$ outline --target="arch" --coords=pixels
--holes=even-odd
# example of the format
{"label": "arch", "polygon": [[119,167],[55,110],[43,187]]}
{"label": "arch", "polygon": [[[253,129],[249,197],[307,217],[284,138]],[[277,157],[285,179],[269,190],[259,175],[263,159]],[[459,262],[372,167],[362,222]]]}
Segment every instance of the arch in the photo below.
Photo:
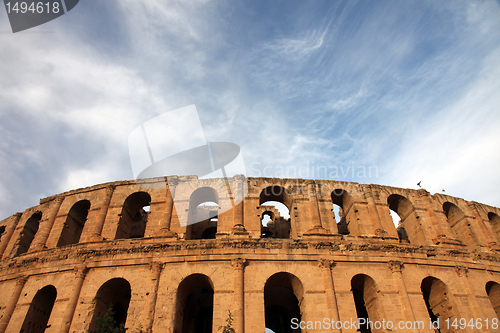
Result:
{"label": "arch", "polygon": [[0,242],[1,240],[1,239],[6,229],[6,227],[2,225],[1,227],[0,225]]}
{"label": "arch", "polygon": [[[261,191],[259,198],[259,203],[261,214],[261,238],[278,238],[285,239],[289,238],[292,230],[290,215],[290,199],[286,192],[286,189],[277,185],[272,186],[268,186]],[[269,219],[265,225],[263,225],[263,217],[268,215]]]}
{"label": "arch", "polygon": [[214,188],[210,187],[202,187],[197,189],[191,194],[189,204],[188,224],[186,230],[186,239],[215,239],[217,231],[219,204],[218,192]]}
{"label": "arch", "polygon": [[57,296],[57,292],[56,288],[52,285],[48,285],[37,291],[30,305],[27,313],[21,328],[20,332],[40,333],[44,332],[47,327],[48,322]]}
{"label": "arch", "polygon": [[488,297],[493,307],[498,318],[500,318],[500,284],[497,283],[492,281],[488,281],[485,287]]}
{"label": "arch", "polygon": [[339,234],[348,235],[350,234],[348,214],[353,201],[351,197],[347,191],[343,189],[334,189],[331,193],[331,198],[336,221]]}
{"label": "arch", "polygon": [[65,222],[58,242],[57,247],[78,243],[86,221],[91,204],[89,200],[82,200],[75,203],[71,208],[68,214]]}
{"label": "arch", "polygon": [[128,196],[124,202],[120,216],[115,236],[115,239],[138,238],[144,237],[148,217],[148,213],[142,208],[151,204],[151,197],[148,193],[140,191],[142,192],[136,192]]}
{"label": "arch", "polygon": [[127,314],[131,296],[131,288],[129,282],[122,278],[113,278],[104,283],[98,290],[94,299],[94,310],[90,330],[91,332],[100,326],[103,321],[107,319],[107,324],[117,328],[123,327],[126,324]]}
{"label": "arch", "polygon": [[266,209],[261,213],[261,238],[272,238],[275,234],[274,230],[271,230],[274,225],[275,218],[276,214],[272,211],[277,211],[274,208],[268,209],[268,207],[263,207],[261,205],[261,210],[262,212],[262,208]]}
{"label": "arch", "polygon": [[446,217],[451,229],[455,234],[456,238],[466,245],[475,247],[478,245],[473,235],[469,224],[464,213],[459,207],[454,204],[450,202],[444,202],[442,207]]}
{"label": "arch", "polygon": [[[291,226],[289,214],[288,210],[285,205],[279,202],[275,201],[266,201],[260,205],[261,219],[261,238],[273,238],[286,239],[290,238]],[[279,209],[286,215],[282,216]],[[285,218],[287,214],[289,218]]]}
{"label": "arch", "polygon": [[[422,280],[421,287],[422,294],[427,308],[430,319],[434,322],[439,319],[441,324],[445,319],[450,319],[450,323],[454,318],[458,318],[456,311],[456,307],[453,301],[452,296],[446,284],[440,280],[432,276],[428,276]],[[439,332],[445,333],[446,332],[455,332],[440,324],[440,328]]]}
{"label": "arch", "polygon": [[39,211],[37,211],[27,220],[21,233],[21,237],[20,237],[17,249],[15,256],[18,256],[28,251],[33,240],[37,232],[39,227],[39,223],[42,217],[42,213]]}
{"label": "arch", "polygon": [[413,203],[405,197],[398,194],[390,194],[387,199],[387,203],[389,207],[393,221],[396,223],[397,218],[400,218],[397,227],[398,237],[401,243],[426,244],[426,239],[420,225],[417,220],[420,218],[415,215],[415,209]]}
{"label": "arch", "polygon": [[369,322],[382,321],[384,317],[383,314],[382,303],[379,298],[379,291],[374,280],[370,276],[363,274],[356,274],[351,280],[351,288],[358,318],[362,318],[366,319],[366,324],[360,327],[360,332],[371,332],[371,327]]}
{"label": "arch", "polygon": [[174,332],[183,333],[208,333],[212,332],[213,311],[213,301],[214,289],[213,284],[208,276],[201,274],[192,274],[183,279],[179,285],[177,290],[174,326]]}
{"label": "arch", "polygon": [[488,218],[493,229],[499,239],[500,239],[500,216],[495,213],[491,212],[488,213]]}
{"label": "arch", "polygon": [[300,328],[292,329],[290,323],[293,318],[297,318],[300,323],[302,310],[300,307],[302,302],[304,292],[302,283],[295,275],[285,272],[278,272],[269,277],[265,284],[264,289],[265,317],[265,323],[266,329],[269,329],[276,333],[285,333],[300,332]]}
{"label": "arch", "polygon": [[397,232],[399,240],[400,243],[404,243],[406,244],[410,243],[408,237],[408,235],[405,228],[402,226],[398,226],[397,228]]}

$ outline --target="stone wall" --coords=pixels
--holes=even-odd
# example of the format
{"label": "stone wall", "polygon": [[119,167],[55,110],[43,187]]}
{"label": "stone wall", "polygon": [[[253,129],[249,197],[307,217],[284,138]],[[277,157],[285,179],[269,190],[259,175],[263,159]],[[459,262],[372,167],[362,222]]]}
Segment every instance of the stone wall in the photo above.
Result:
{"label": "stone wall", "polygon": [[[0,332],[44,332],[71,332],[88,332],[95,328],[95,318],[110,306],[114,309],[117,322],[123,322],[128,331],[182,332],[215,332],[226,323],[230,311],[236,332],[263,332],[266,324],[276,332],[341,332],[326,325],[334,320],[343,322],[342,332],[356,332],[358,328],[346,323],[367,316],[374,324],[392,321],[394,329],[372,327],[371,332],[434,332],[428,322],[439,319],[441,332],[498,332],[498,312],[500,308],[500,209],[441,194],[431,195],[423,189],[416,190],[324,180],[249,178],[236,176],[226,181],[188,177],[173,177],[109,183],[71,191],[40,200],[40,204],[0,221]],[[200,206],[193,193],[200,188],[211,189],[210,200],[219,206]],[[290,218],[268,207],[269,200],[282,202],[289,210]],[[399,322],[424,322],[424,327],[398,329]],[[266,230],[260,220],[266,211],[275,217]],[[303,329],[290,330],[290,318],[300,318]],[[183,217],[203,219],[200,223],[183,225]],[[401,219],[397,230],[389,211],[395,211]],[[458,326],[462,317],[469,325],[463,328],[450,326],[456,318]],[[334,204],[340,207],[341,216],[335,219]]]}

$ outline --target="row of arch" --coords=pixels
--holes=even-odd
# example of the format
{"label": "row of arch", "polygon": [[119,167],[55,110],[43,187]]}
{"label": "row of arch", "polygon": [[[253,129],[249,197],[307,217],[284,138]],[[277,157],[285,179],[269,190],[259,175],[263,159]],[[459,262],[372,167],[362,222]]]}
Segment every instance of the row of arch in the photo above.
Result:
{"label": "row of arch", "polygon": [[[135,192],[126,198],[121,211],[114,239],[139,238],[144,237],[151,197],[147,192]],[[87,218],[91,205],[90,200],[80,200],[73,205],[68,213],[56,246],[60,247],[79,243]],[[37,211],[27,220],[21,233],[14,256],[18,256],[28,251],[35,236],[38,231],[40,222],[42,218],[42,212]]]}
{"label": "row of arch", "polygon": [[[208,276],[201,274],[192,274],[183,279],[177,289],[177,294],[175,304],[174,331],[181,333],[207,333],[212,332],[212,325],[214,302],[214,285]],[[299,278],[289,272],[277,272],[267,279],[264,289],[265,324],[267,329],[275,333],[285,333],[300,332],[300,328],[294,329],[290,324],[293,317],[300,321],[303,310],[301,305],[304,294],[304,288]],[[104,320],[107,327],[112,326],[117,329],[125,325],[127,314],[132,293],[130,283],[125,278],[113,278],[104,283],[98,290],[94,299],[94,307],[90,328],[91,332],[99,330]],[[357,318],[367,318],[367,324],[360,326],[359,332],[370,333],[372,328],[368,322],[382,322],[383,318],[382,304],[377,286],[373,278],[365,274],[357,274],[351,280],[351,289],[356,311]],[[438,318],[442,321],[459,317],[453,297],[445,283],[436,277],[428,276],[422,280],[420,289],[429,315],[430,320],[434,321]],[[22,325],[21,332],[44,332],[50,317],[57,295],[57,290],[52,284],[42,288],[37,292],[32,300]],[[484,286],[490,301],[498,317],[500,318],[500,284],[490,281]],[[440,332],[449,332],[443,325]]]}
{"label": "row of arch", "polygon": [[[105,326],[119,329],[125,324],[131,296],[131,290],[129,282],[122,278],[114,278],[104,283],[99,289],[94,299],[94,309],[91,323],[89,331],[93,332],[97,331],[101,331],[100,328]],[[33,333],[44,332],[47,327],[48,322],[57,297],[57,290],[53,285],[49,285],[38,290],[31,302],[21,327],[20,332]]]}
{"label": "row of arch", "polygon": [[[260,192],[259,201],[262,238],[290,238],[294,227],[291,222],[290,213],[293,205],[292,198],[287,195],[286,189],[280,186],[275,185],[266,187]],[[203,187],[194,191],[190,197],[188,222],[185,239],[213,239],[217,233],[218,216],[220,207],[217,191],[210,187]],[[139,191],[128,196],[123,204],[115,234],[113,239],[138,238],[144,237],[148,219],[151,196],[146,192]],[[390,194],[387,199],[387,205],[391,213],[399,219],[397,229],[397,234],[401,243],[413,243],[417,244],[422,241],[418,237],[418,223],[412,219],[419,218],[414,216],[415,207],[410,200],[400,194]],[[57,243],[57,247],[79,243],[91,205],[90,200],[80,200],[71,207],[65,221]],[[354,201],[352,196],[345,189],[336,189],[331,192],[331,209],[334,213],[332,222],[336,222],[338,234],[351,234],[350,220],[357,220],[353,217],[349,218]],[[476,246],[477,242],[472,231],[466,215],[457,205],[447,201],[443,203],[442,210],[455,237],[468,246]],[[42,218],[42,212],[37,211],[26,221],[15,251],[14,256],[27,252],[38,230],[39,224]],[[500,216],[490,211],[488,217],[493,230],[496,234],[500,236]]]}

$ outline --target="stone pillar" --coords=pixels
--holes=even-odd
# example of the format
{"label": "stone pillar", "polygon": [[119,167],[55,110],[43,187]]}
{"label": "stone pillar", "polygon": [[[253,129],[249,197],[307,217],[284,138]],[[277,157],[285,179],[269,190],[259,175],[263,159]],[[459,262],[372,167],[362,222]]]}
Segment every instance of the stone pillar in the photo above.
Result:
{"label": "stone pillar", "polygon": [[87,267],[77,267],[75,273],[75,277],[76,281],[74,283],[74,287],[72,292],[69,298],[62,322],[60,332],[66,333],[69,332],[70,328],[81,290],[85,277],[88,271]]}
{"label": "stone pillar", "polygon": [[369,185],[365,185],[367,186],[364,186],[365,196],[367,200],[367,204],[369,215],[374,227],[374,234],[377,236],[385,236],[383,235],[388,233],[387,232],[382,225],[381,219],[374,199]]}
{"label": "stone pillar", "polygon": [[485,223],[478,211],[478,209],[475,202],[469,202],[468,205],[473,217],[477,223],[481,231],[488,246],[492,246],[498,244],[497,240],[495,236],[495,232],[492,228],[490,223]]}
{"label": "stone pillar", "polygon": [[[337,301],[331,269],[335,266],[335,262],[332,260],[320,259],[318,262],[318,266],[321,268],[322,272],[324,287],[326,294],[326,303],[328,307],[328,314],[331,319],[336,322],[340,322],[340,319]],[[331,328],[333,332],[341,332],[340,329]]]}
{"label": "stone pillar", "polygon": [[7,246],[22,215],[22,213],[17,213],[13,215],[13,217],[14,221],[10,221],[7,226],[5,232],[5,233],[2,237],[2,239],[0,245],[0,258],[2,258],[2,256]]}
{"label": "stone pillar", "polygon": [[316,183],[314,182],[308,184],[309,207],[310,217],[311,223],[313,228],[322,228],[322,224],[321,222],[319,208],[317,198]]}
{"label": "stone pillar", "polygon": [[468,224],[473,237],[478,247],[487,247],[489,242],[485,236],[485,232],[484,234],[482,227],[481,229],[482,220],[478,220],[474,217],[464,213],[464,217],[463,215],[464,222]]}
{"label": "stone pillar", "polygon": [[[391,270],[394,283],[397,292],[399,296],[399,299],[404,317],[406,321],[416,322],[415,317],[411,304],[404,281],[402,274],[403,263],[399,261],[389,261],[388,264],[390,270]],[[409,331],[419,332],[418,328]]]}
{"label": "stone pillar", "polygon": [[444,243],[447,244],[460,245],[461,243],[456,238],[452,236],[454,234],[446,220],[438,217],[434,209],[434,202],[431,197],[430,193],[423,189],[416,190],[422,200],[425,206],[425,209],[432,225],[437,235],[437,239],[432,240],[436,244]]}
{"label": "stone pillar", "polygon": [[0,321],[0,333],[4,333],[17,304],[20,295],[28,277],[22,276],[16,280],[16,284],[13,292],[4,312],[4,314]]}
{"label": "stone pillar", "polygon": [[328,231],[333,234],[338,234],[338,228],[335,220],[335,216],[333,210],[333,205],[331,197],[331,190],[327,183],[323,182],[317,184],[317,199],[319,208],[322,227]]}
{"label": "stone pillar", "polygon": [[178,179],[175,177],[167,177],[166,205],[165,212],[165,216],[162,225],[160,229],[160,235],[173,236],[173,233],[170,231],[173,214],[174,206],[174,201],[176,188],[178,184]]}
{"label": "stone pillar", "polygon": [[233,305],[234,321],[234,327],[236,333],[244,333],[244,268],[248,263],[246,259],[236,258],[231,261],[231,265],[234,267],[233,276],[234,303]]}
{"label": "stone pillar", "polygon": [[[486,318],[483,313],[478,302],[476,297],[473,293],[467,278],[468,271],[468,267],[458,265],[455,268],[460,281],[462,287],[466,294],[473,314],[473,318]],[[481,332],[490,332],[485,330],[481,330]],[[478,329],[474,331],[479,331]]]}
{"label": "stone pillar", "polygon": [[114,191],[116,187],[116,185],[110,185],[105,189],[106,193],[103,204],[102,205],[99,211],[95,225],[95,226],[92,237],[92,241],[99,241],[103,240],[102,235],[102,231],[107,214],[108,210],[112,197]]}
{"label": "stone pillar", "polygon": [[146,332],[151,332],[153,326],[155,315],[155,311],[158,289],[159,285],[160,275],[163,265],[159,262],[155,262],[150,264],[152,285],[152,290],[149,295],[147,312],[146,315]]}
{"label": "stone pillar", "polygon": [[38,231],[40,234],[37,238],[35,235],[35,244],[30,248],[29,252],[39,251],[43,249],[50,233],[58,212],[61,205],[64,199],[65,198],[60,196],[54,199],[48,218],[45,223],[40,225],[42,229]]}
{"label": "stone pillar", "polygon": [[244,226],[244,222],[243,218],[244,214],[243,202],[245,198],[246,186],[245,188],[246,182],[246,177],[242,175],[235,175],[232,181],[237,183],[232,187],[236,189],[233,194],[233,198],[235,205],[233,208],[233,219],[234,223],[232,229],[232,234],[247,234]]}

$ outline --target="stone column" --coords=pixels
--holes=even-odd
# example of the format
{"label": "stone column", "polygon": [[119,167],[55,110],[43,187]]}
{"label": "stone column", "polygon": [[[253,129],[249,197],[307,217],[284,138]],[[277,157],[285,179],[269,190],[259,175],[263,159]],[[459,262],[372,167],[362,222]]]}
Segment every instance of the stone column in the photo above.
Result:
{"label": "stone column", "polygon": [[318,184],[317,182],[317,198],[322,226],[324,228],[331,234],[338,234],[338,230],[333,209],[333,205],[331,197],[331,189],[326,181],[323,181]]}
{"label": "stone column", "polygon": [[97,218],[95,226],[92,237],[92,241],[99,241],[103,240],[102,236],[101,236],[103,228],[109,207],[112,197],[114,191],[116,187],[116,185],[111,185],[106,188],[106,193],[103,204],[100,209]]}
{"label": "stone column", "polygon": [[178,184],[178,179],[175,177],[167,177],[166,183],[167,181],[166,201],[165,216],[162,225],[160,229],[160,234],[169,236],[174,234],[170,230],[173,215],[174,203],[175,194],[176,188]]}
{"label": "stone column", "polygon": [[452,235],[454,234],[446,220],[439,218],[436,214],[434,207],[434,202],[429,192],[423,189],[416,190],[422,200],[425,206],[425,209],[432,225],[437,235],[437,239],[432,240],[434,243],[438,244],[442,242],[450,244],[458,245],[462,244]]}
{"label": "stone column", "polygon": [[152,290],[149,295],[147,312],[146,315],[146,332],[151,332],[153,326],[155,315],[155,311],[157,296],[159,286],[160,274],[163,266],[160,262],[155,262],[150,264],[151,274],[152,286]]}
{"label": "stone column", "polygon": [[246,259],[236,258],[231,261],[231,265],[234,267],[233,276],[234,303],[233,305],[234,321],[235,333],[244,333],[244,268],[248,263]]}
{"label": "stone column", "polygon": [[233,194],[233,200],[235,201],[235,205],[233,208],[233,217],[234,223],[232,233],[236,232],[237,233],[243,233],[246,231],[244,226],[244,222],[243,218],[244,214],[243,203],[246,193],[245,189],[246,177],[242,175],[235,175],[233,178],[233,182],[237,182],[233,187],[235,190]]}
{"label": "stone column", "polygon": [[48,218],[45,223],[45,225],[39,225],[43,228],[38,232],[40,233],[39,237],[35,237],[35,244],[30,248],[29,252],[39,251],[43,249],[50,233],[60,207],[64,199],[65,198],[60,196],[54,199]]}
{"label": "stone column", "polygon": [[[478,302],[476,297],[473,293],[467,278],[468,271],[468,267],[458,265],[455,268],[461,284],[463,289],[467,295],[468,300],[470,305],[470,307],[473,313],[473,318],[486,318],[483,313]],[[485,330],[483,332],[490,332]]]}
{"label": "stone column", "polygon": [[[337,302],[332,274],[331,269],[335,266],[335,262],[332,260],[321,259],[317,262],[322,271],[323,281],[327,299],[326,303],[328,307],[328,314],[330,318],[336,322],[340,321],[338,306]],[[331,328],[333,332],[341,332],[340,329]]]}
{"label": "stone column", "polygon": [[22,276],[16,280],[16,284],[13,292],[4,312],[4,314],[0,321],[0,333],[4,333],[6,329],[12,315],[14,311],[20,295],[28,277]]}
{"label": "stone column", "polygon": [[[402,262],[398,261],[389,261],[388,264],[390,270],[391,270],[394,283],[397,292],[399,296],[399,299],[405,320],[408,321],[415,322],[415,316],[411,304],[404,281],[402,274],[402,269],[404,266]],[[419,329],[413,329],[412,332],[419,332]]]}
{"label": "stone column", "polygon": [[6,228],[5,233],[2,237],[2,239],[0,245],[0,258],[2,258],[2,256],[7,246],[22,215],[22,213],[17,213],[13,215],[14,221],[8,223],[7,227]]}
{"label": "stone column", "polygon": [[317,198],[316,187],[316,183],[314,182],[308,184],[309,207],[309,208],[311,223],[313,228],[322,228],[322,226]]}
{"label": "stone column", "polygon": [[382,225],[381,219],[379,215],[378,209],[377,207],[371,191],[371,187],[367,184],[364,188],[365,192],[365,196],[367,200],[367,204],[369,215],[374,227],[374,234],[377,236],[385,236],[383,235],[388,233],[387,232]]}
{"label": "stone column", "polygon": [[79,267],[75,269],[75,277],[76,281],[74,283],[74,287],[72,292],[69,298],[62,322],[62,326],[61,327],[60,332],[65,333],[69,332],[72,321],[77,304],[85,277],[88,271],[87,267]]}
{"label": "stone column", "polygon": [[469,202],[468,204],[469,208],[472,212],[473,218],[476,220],[479,227],[480,228],[486,242],[489,247],[498,243],[496,237],[493,235],[496,235],[494,230],[492,228],[490,223],[485,223],[478,211],[478,209],[475,202]]}

